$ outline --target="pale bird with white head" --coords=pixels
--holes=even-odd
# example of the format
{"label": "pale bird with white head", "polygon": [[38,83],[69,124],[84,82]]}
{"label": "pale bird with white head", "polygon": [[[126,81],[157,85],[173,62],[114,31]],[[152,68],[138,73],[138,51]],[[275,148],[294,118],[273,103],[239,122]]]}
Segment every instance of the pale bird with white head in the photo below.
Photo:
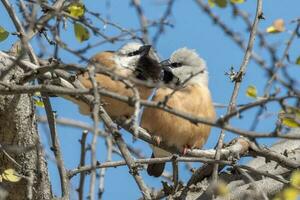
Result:
{"label": "pale bird with white head", "polygon": [[[177,80],[176,82],[181,86],[174,93],[174,88],[166,87],[159,88],[152,100],[158,102],[163,102],[168,95],[169,98],[166,104],[169,107],[198,117],[202,117],[211,120],[215,120],[215,111],[208,86],[208,74],[205,61],[193,50],[185,48],[182,48],[177,50],[171,55],[169,61],[161,63],[167,67]],[[141,127],[145,129],[155,138],[158,143],[162,141],[167,145],[176,147],[181,152],[185,155],[186,149],[200,148],[204,145],[210,133],[211,127],[204,124],[195,124],[187,120],[169,113],[165,111],[149,107],[144,110],[141,123]],[[148,174],[152,176],[158,177],[163,173],[164,169],[165,163],[158,163],[156,164],[149,164],[147,170]],[[159,157],[170,156],[171,154],[157,147],[153,147],[153,152],[152,157]]]}

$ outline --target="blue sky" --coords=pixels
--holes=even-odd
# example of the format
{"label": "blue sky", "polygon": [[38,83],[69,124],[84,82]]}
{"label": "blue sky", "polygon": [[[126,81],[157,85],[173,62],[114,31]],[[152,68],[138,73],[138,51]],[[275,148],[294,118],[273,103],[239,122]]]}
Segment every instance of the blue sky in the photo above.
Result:
{"label": "blue sky", "polygon": [[[237,70],[241,64],[244,54],[232,40],[225,36],[221,29],[215,25],[208,16],[204,14],[194,1],[176,0],[170,20],[174,27],[167,27],[165,33],[160,37],[157,47],[157,51],[164,60],[177,48],[184,47],[195,49],[207,62],[210,75],[210,87],[214,102],[228,104],[234,84],[223,74],[232,66]],[[267,40],[278,47],[279,53],[283,51],[286,42],[295,26],[289,22],[299,16],[300,0],[294,0],[285,1],[279,0],[265,0],[263,4],[263,12],[266,19],[261,21],[259,28],[264,31],[276,18],[283,18],[286,22],[287,31],[279,34],[267,36]],[[111,5],[107,8],[104,1],[89,0],[91,1],[83,1],[86,7],[92,11],[101,13],[102,17],[109,16],[111,21],[129,29],[134,29],[140,27],[137,19],[135,10],[128,1],[118,0],[110,1]],[[137,199],[140,195],[133,179],[129,174],[126,167],[107,169],[104,199]],[[79,161],[79,145],[78,140],[81,135],[81,130],[65,127],[58,127],[58,130],[66,166],[70,169],[76,168]],[[248,85],[256,85],[259,95],[263,95],[263,88],[266,81],[264,72],[251,60],[237,100],[239,104],[253,101],[244,94]],[[92,121],[87,117],[80,115],[76,106],[60,98],[52,98],[52,103],[59,116],[83,121],[92,125]],[[234,31],[242,33],[241,37],[247,40],[248,34],[244,23],[239,19],[234,19],[230,8],[222,9],[216,7],[212,10]],[[40,125],[40,133],[47,152],[50,156],[49,162],[50,174],[55,194],[61,195],[58,176],[49,147],[48,132]],[[166,7],[162,0],[146,0],[141,2],[148,19],[153,20],[160,18]],[[92,36],[89,41],[81,44],[75,40],[72,25],[68,23],[67,30],[62,32],[64,42],[68,44],[70,48],[77,49],[83,47],[88,43],[93,44],[103,39]],[[267,112],[273,114],[258,125],[257,130],[266,132],[273,129],[276,118],[275,114],[279,109],[277,105],[270,105]],[[232,125],[245,129],[249,128],[256,110],[252,109],[241,119],[232,120]],[[2,4],[0,10],[1,26],[10,32],[14,32],[15,30]],[[108,43],[86,52],[85,56],[89,57],[99,51],[108,49],[113,50],[118,48],[123,44],[118,42],[114,44]],[[221,130],[214,128],[204,148],[214,148]],[[253,18],[257,1],[248,1],[238,7],[244,10],[248,11]],[[143,170],[142,174],[147,184],[154,187],[159,187],[161,179],[149,177]],[[105,158],[105,145],[103,140],[98,140],[98,159],[103,162]],[[64,62],[77,63],[78,59],[65,51],[61,51],[60,56]],[[0,43],[0,50],[8,50],[17,38],[11,35],[6,41]],[[299,39],[292,46],[290,52],[290,59],[294,61],[299,54]],[[150,147],[143,142],[139,141],[133,145],[143,150],[146,156],[150,156]],[[102,23],[96,22],[97,26],[107,35],[117,33],[110,26],[104,28]],[[77,199],[75,190],[77,186],[78,176],[72,179],[72,198]],[[268,54],[256,44],[255,51],[260,55],[268,59]],[[181,179],[187,180],[189,173],[185,172],[182,167]],[[230,141],[235,135],[226,132],[226,141]],[[299,74],[299,67],[292,66],[288,69]],[[124,132],[125,141],[131,142],[131,136]],[[225,109],[217,109],[218,116],[225,114]],[[260,140],[264,144],[268,145],[275,140]],[[52,48],[45,43],[47,50],[49,56],[52,52]],[[32,41],[37,53],[39,48],[36,41]],[[114,160],[120,160],[119,156],[114,156]],[[156,34],[156,28],[149,33]],[[39,114],[44,114],[43,110],[39,109]]]}

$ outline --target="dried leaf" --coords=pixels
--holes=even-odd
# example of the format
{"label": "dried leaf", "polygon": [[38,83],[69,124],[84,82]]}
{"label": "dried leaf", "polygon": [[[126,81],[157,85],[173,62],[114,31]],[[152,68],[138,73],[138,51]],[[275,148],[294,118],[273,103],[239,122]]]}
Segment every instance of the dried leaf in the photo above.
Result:
{"label": "dried leaf", "polygon": [[4,28],[0,26],[0,42],[4,41],[9,35],[9,31],[8,33]]}
{"label": "dried leaf", "polygon": [[227,5],[227,0],[215,0],[216,5],[221,8],[225,8]]}
{"label": "dried leaf", "polygon": [[86,28],[82,25],[78,23],[75,23],[74,26],[74,30],[76,38],[80,43],[89,39],[90,36],[89,33],[88,29]]}
{"label": "dried leaf", "polygon": [[278,19],[274,21],[271,26],[269,26],[266,30],[267,33],[279,33],[285,31],[285,24],[283,19]]}
{"label": "dried leaf", "polygon": [[21,180],[21,178],[15,170],[11,168],[10,168],[8,169],[7,169],[3,172],[1,176],[2,176],[3,179],[8,181],[11,182],[17,182]]}

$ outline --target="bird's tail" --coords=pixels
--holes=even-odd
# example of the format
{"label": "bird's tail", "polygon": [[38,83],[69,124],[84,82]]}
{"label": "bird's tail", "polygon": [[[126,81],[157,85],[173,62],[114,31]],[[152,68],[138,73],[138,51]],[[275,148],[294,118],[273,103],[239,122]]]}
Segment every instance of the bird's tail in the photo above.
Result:
{"label": "bird's tail", "polygon": [[[156,163],[152,164],[148,164],[147,171],[147,173],[151,176],[157,177],[161,176],[163,172],[165,167],[165,163]],[[155,158],[154,153],[152,153],[151,158]]]}

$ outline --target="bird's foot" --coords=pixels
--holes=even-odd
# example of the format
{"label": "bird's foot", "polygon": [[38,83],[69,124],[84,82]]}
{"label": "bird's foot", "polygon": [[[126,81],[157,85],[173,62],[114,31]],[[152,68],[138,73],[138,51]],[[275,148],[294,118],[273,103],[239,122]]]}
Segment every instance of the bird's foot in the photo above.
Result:
{"label": "bird's foot", "polygon": [[182,154],[185,155],[187,154],[188,150],[191,150],[191,147],[189,145],[185,145],[183,148]]}
{"label": "bird's foot", "polygon": [[152,136],[152,138],[157,146],[159,146],[161,142],[161,137],[157,136]]}

